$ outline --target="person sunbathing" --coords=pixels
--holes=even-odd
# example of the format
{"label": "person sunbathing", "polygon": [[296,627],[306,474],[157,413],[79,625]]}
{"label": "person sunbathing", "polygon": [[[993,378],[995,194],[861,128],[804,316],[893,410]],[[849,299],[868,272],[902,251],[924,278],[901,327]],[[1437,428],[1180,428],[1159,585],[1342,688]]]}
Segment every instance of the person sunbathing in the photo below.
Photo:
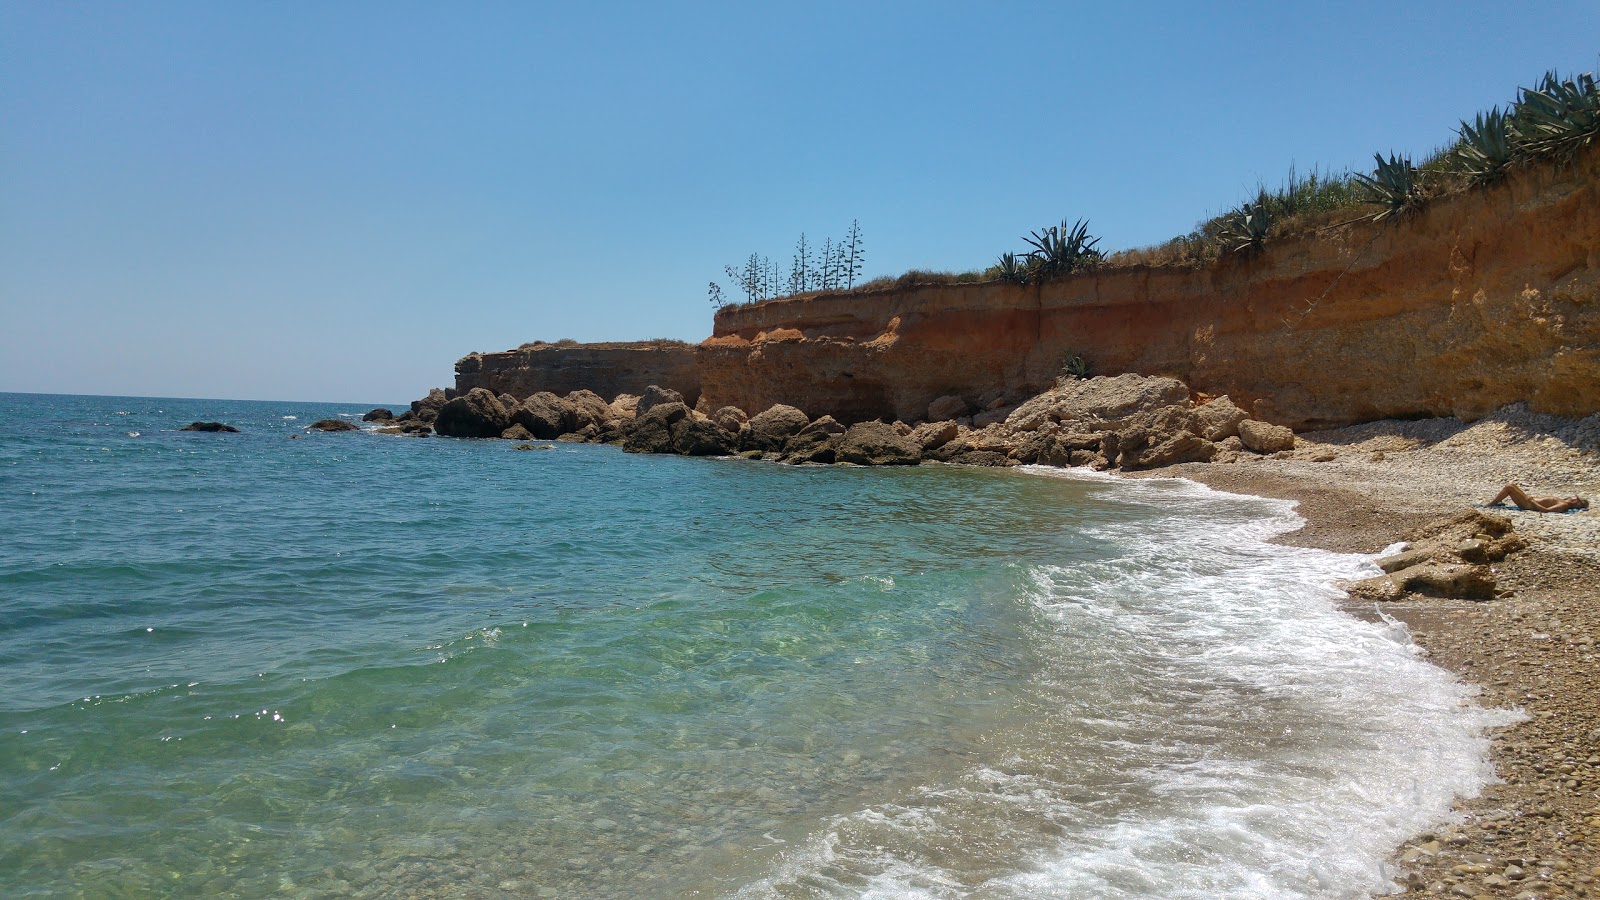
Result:
{"label": "person sunbathing", "polygon": [[1509,483],[1486,505],[1493,506],[1498,505],[1504,500],[1509,499],[1518,507],[1526,511],[1545,512],[1562,512],[1588,509],[1590,503],[1584,498],[1577,496],[1563,498],[1557,497],[1532,497],[1515,483]]}

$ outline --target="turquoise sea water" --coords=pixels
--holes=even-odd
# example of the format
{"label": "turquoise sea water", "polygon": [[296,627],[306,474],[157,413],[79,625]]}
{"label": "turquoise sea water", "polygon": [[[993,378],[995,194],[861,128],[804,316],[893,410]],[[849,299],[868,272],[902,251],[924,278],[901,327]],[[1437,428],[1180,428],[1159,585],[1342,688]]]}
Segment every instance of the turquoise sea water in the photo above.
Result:
{"label": "turquoise sea water", "polygon": [[[304,433],[307,422],[364,410],[331,404],[11,395],[0,395],[0,870],[6,896],[917,897],[1356,897],[1384,886],[1384,854],[1488,778],[1481,730],[1490,721],[1445,674],[1421,662],[1396,628],[1339,613],[1329,581],[1366,572],[1367,560],[1262,543],[1294,523],[1288,505],[1167,481],[1125,482],[1089,474],[929,468],[877,470],[627,455],[612,447],[561,444],[517,453],[509,442]],[[194,419],[229,421],[244,434],[178,433]]]}

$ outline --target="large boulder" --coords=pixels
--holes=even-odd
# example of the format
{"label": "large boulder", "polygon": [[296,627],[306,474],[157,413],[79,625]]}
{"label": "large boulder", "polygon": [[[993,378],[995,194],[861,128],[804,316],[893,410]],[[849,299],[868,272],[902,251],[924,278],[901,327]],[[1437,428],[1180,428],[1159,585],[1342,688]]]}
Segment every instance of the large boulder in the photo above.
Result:
{"label": "large boulder", "polygon": [[965,399],[954,395],[945,395],[936,399],[929,404],[927,411],[927,421],[934,422],[958,419],[966,416],[971,412],[971,408]]}
{"label": "large boulder", "polygon": [[805,414],[797,408],[777,403],[767,410],[751,418],[742,434],[741,445],[743,450],[782,451],[789,438],[798,433],[811,423]]}
{"label": "large boulder", "polygon": [[551,439],[575,430],[578,426],[578,409],[573,403],[551,392],[538,392],[528,397],[510,413],[511,420],[527,429],[533,437],[540,439]]}
{"label": "large boulder", "polygon": [[1365,600],[1393,600],[1408,594],[1436,597],[1472,600],[1492,600],[1496,595],[1496,583],[1494,571],[1485,565],[1429,561],[1357,583],[1350,590],[1351,596]]}
{"label": "large boulder", "polygon": [[1295,446],[1295,436],[1292,430],[1286,427],[1251,419],[1244,419],[1238,423],[1238,436],[1246,448],[1257,453],[1265,454],[1293,450]]}
{"label": "large boulder", "polygon": [[327,432],[337,432],[358,431],[359,427],[350,422],[340,419],[322,419],[307,426],[308,430]]}
{"label": "large boulder", "polygon": [[640,453],[669,453],[676,452],[672,427],[685,418],[693,418],[689,409],[683,402],[671,402],[656,405],[645,414],[639,416],[627,424],[623,445],[625,451]]}
{"label": "large boulder", "polygon": [[597,428],[613,417],[609,404],[599,395],[587,389],[581,389],[568,393],[564,399],[574,407],[576,415],[576,431],[588,425],[593,425]]}
{"label": "large boulder", "polygon": [[793,464],[812,463],[832,463],[836,461],[836,451],[846,429],[831,416],[823,415],[789,438],[784,447],[782,462]]}
{"label": "large boulder", "polygon": [[636,416],[643,416],[656,406],[669,403],[684,403],[684,398],[680,393],[674,390],[652,385],[645,390],[636,403]]}
{"label": "large boulder", "polygon": [[736,434],[748,423],[750,417],[741,409],[734,406],[724,406],[711,413],[710,418],[720,426],[731,433]]}
{"label": "large boulder", "polygon": [[912,443],[924,454],[948,443],[956,437],[959,432],[959,425],[950,419],[942,421],[931,421],[917,426],[908,436]]}
{"label": "large boulder", "polygon": [[523,426],[519,424],[513,424],[502,432],[500,436],[502,439],[526,442],[533,439],[533,435]]}
{"label": "large boulder", "polygon": [[836,461],[864,465],[915,465],[921,462],[921,450],[906,437],[896,433],[893,427],[880,421],[868,421],[851,426],[840,441],[836,451]]}
{"label": "large boulder", "polygon": [[1155,468],[1182,463],[1210,461],[1218,452],[1217,445],[1189,431],[1185,430],[1164,436],[1154,442],[1147,441],[1145,445],[1131,452],[1125,450],[1120,457],[1121,468],[1132,470]]}
{"label": "large boulder", "polygon": [[362,421],[373,422],[389,422],[394,420],[395,416],[392,410],[385,408],[374,408],[362,416]]}
{"label": "large boulder", "polygon": [[1165,407],[1176,406],[1187,407],[1190,401],[1188,387],[1182,382],[1169,377],[1126,374],[1112,377],[1100,376],[1092,378],[1064,381],[1021,405],[1006,418],[1006,422],[1019,430],[1033,430],[1047,422],[1118,422]]}
{"label": "large boulder", "polygon": [[707,418],[690,415],[681,418],[670,426],[673,447],[678,453],[693,456],[725,456],[736,452],[738,445],[737,436]]}
{"label": "large boulder", "polygon": [[445,402],[439,409],[433,424],[434,431],[441,435],[460,437],[498,437],[511,423],[511,417],[498,397],[487,389],[474,388],[465,394]]}
{"label": "large boulder", "polygon": [[1247,413],[1232,402],[1230,396],[1222,395],[1194,409],[1194,419],[1198,435],[1208,441],[1216,442],[1239,435],[1239,424],[1249,417]]}
{"label": "large boulder", "polygon": [[609,405],[613,419],[630,420],[635,418],[640,397],[632,394],[623,393],[616,396]]}

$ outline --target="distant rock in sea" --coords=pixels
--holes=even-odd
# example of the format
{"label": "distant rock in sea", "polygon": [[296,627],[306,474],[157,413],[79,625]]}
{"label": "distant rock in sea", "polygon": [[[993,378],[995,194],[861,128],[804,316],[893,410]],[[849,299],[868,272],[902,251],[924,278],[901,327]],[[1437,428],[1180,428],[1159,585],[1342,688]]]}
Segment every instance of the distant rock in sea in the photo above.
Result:
{"label": "distant rock in sea", "polygon": [[201,422],[197,421],[178,429],[183,431],[222,433],[239,433],[239,429],[220,422]]}
{"label": "distant rock in sea", "polygon": [[328,432],[358,431],[358,427],[347,421],[339,419],[322,419],[307,426],[308,430],[314,430]]}

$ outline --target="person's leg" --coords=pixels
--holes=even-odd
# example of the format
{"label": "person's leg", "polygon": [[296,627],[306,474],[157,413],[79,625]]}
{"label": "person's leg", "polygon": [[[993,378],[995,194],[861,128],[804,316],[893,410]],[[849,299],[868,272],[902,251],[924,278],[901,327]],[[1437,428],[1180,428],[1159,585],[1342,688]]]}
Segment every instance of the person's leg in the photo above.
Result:
{"label": "person's leg", "polygon": [[1518,507],[1527,511],[1542,511],[1529,495],[1514,482],[1506,486],[1497,497],[1495,502],[1498,503],[1501,499],[1508,498]]}
{"label": "person's leg", "polygon": [[1516,484],[1512,483],[1505,486],[1487,505],[1491,506],[1498,505],[1507,498],[1512,496],[1514,491],[1521,492]]}

